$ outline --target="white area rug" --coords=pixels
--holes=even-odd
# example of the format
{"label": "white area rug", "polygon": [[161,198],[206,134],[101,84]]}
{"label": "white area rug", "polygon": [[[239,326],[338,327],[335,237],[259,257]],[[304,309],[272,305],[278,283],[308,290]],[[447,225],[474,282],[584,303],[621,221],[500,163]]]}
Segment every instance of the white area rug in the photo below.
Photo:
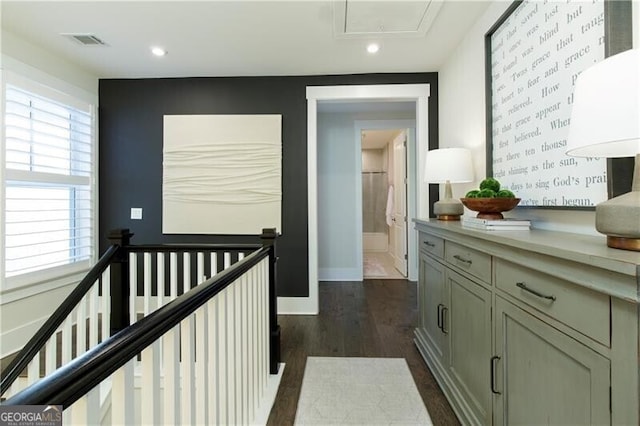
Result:
{"label": "white area rug", "polygon": [[364,269],[363,273],[364,277],[386,277],[387,273],[381,262],[374,258],[364,258]]}
{"label": "white area rug", "polygon": [[295,424],[300,426],[305,425],[432,425],[431,419],[419,394],[405,360],[400,358],[352,358],[308,357],[305,369],[302,387],[297,409]]}

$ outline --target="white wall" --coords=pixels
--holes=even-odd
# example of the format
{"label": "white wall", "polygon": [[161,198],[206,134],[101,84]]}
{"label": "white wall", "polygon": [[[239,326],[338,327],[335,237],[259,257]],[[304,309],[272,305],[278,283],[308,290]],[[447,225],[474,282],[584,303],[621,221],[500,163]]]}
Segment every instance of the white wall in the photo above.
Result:
{"label": "white wall", "polygon": [[[460,44],[439,71],[439,139],[440,147],[468,147],[473,152],[476,182],[468,184],[453,184],[454,197],[463,196],[465,192],[476,187],[485,176],[485,152],[486,147],[485,128],[485,110],[484,35],[506,10],[512,2],[498,1],[492,3],[484,14],[468,32]],[[591,211],[568,211],[529,209],[514,213],[532,219],[534,227],[538,228],[594,235],[600,235],[595,229],[595,213]],[[634,24],[640,22],[640,0],[634,0],[633,6]],[[634,25],[634,47],[640,47],[640,25]],[[467,210],[466,214],[472,214]]]}
{"label": "white wall", "polygon": [[320,280],[357,280],[362,274],[362,265],[359,259],[358,241],[361,237],[357,225],[362,219],[358,214],[357,206],[361,192],[359,174],[362,169],[355,166],[362,158],[360,146],[356,146],[355,122],[359,120],[375,120],[414,119],[413,113],[386,112],[381,113],[346,114],[326,113],[318,114],[318,145],[317,149],[318,173],[318,271]]}
{"label": "white wall", "polygon": [[[0,358],[20,349],[73,289],[84,275],[82,273],[47,282],[0,293]],[[1,33],[1,61],[2,77],[8,71],[30,79],[90,102],[97,106],[98,100],[98,77],[9,33],[5,31]],[[0,113],[0,128],[4,127],[4,114]],[[3,142],[0,151],[4,151],[4,138],[0,138]]]}

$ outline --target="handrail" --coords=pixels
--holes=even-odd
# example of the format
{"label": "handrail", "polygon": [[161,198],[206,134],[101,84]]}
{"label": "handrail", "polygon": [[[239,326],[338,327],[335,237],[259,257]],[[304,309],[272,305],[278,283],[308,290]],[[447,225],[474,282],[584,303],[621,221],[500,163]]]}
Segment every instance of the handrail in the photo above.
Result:
{"label": "handrail", "polygon": [[122,248],[118,245],[112,245],[105,252],[98,261],[63,302],[45,322],[30,340],[26,344],[20,352],[2,372],[2,377],[0,383],[0,395],[4,394],[28,364],[44,346],[49,339],[90,289]]}
{"label": "handrail", "polygon": [[273,252],[273,246],[267,246],[253,253],[145,317],[109,338],[79,357],[5,401],[2,405],[38,405],[57,404],[67,408],[163,335],[169,331],[262,260]]}
{"label": "handrail", "polygon": [[168,243],[164,244],[152,244],[130,245],[122,247],[128,252],[160,252],[183,251],[197,251],[195,250],[210,251],[222,250],[229,251],[242,251],[257,250],[261,248],[262,244],[232,244],[234,245],[224,244],[174,243]]}

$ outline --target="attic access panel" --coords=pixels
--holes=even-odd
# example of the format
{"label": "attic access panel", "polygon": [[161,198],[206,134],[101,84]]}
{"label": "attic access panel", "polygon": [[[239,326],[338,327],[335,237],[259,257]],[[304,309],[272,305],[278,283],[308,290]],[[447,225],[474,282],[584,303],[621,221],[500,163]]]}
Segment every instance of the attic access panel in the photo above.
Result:
{"label": "attic access panel", "polygon": [[336,37],[358,37],[375,35],[380,36],[421,36],[426,34],[442,5],[442,1],[431,0],[411,1],[373,1],[343,0],[334,2],[335,32]]}

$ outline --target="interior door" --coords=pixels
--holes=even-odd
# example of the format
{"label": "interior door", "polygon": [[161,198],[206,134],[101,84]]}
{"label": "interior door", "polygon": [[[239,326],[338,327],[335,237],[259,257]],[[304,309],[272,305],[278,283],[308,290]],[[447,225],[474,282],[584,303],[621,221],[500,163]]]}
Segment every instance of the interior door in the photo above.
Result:
{"label": "interior door", "polygon": [[393,180],[394,184],[394,204],[392,221],[394,230],[393,234],[394,238],[393,243],[394,247],[393,254],[395,267],[402,275],[407,276],[407,208],[406,204],[407,192],[406,152],[406,131],[403,131],[403,137],[394,139],[393,145],[394,155],[393,154],[394,172]]}

